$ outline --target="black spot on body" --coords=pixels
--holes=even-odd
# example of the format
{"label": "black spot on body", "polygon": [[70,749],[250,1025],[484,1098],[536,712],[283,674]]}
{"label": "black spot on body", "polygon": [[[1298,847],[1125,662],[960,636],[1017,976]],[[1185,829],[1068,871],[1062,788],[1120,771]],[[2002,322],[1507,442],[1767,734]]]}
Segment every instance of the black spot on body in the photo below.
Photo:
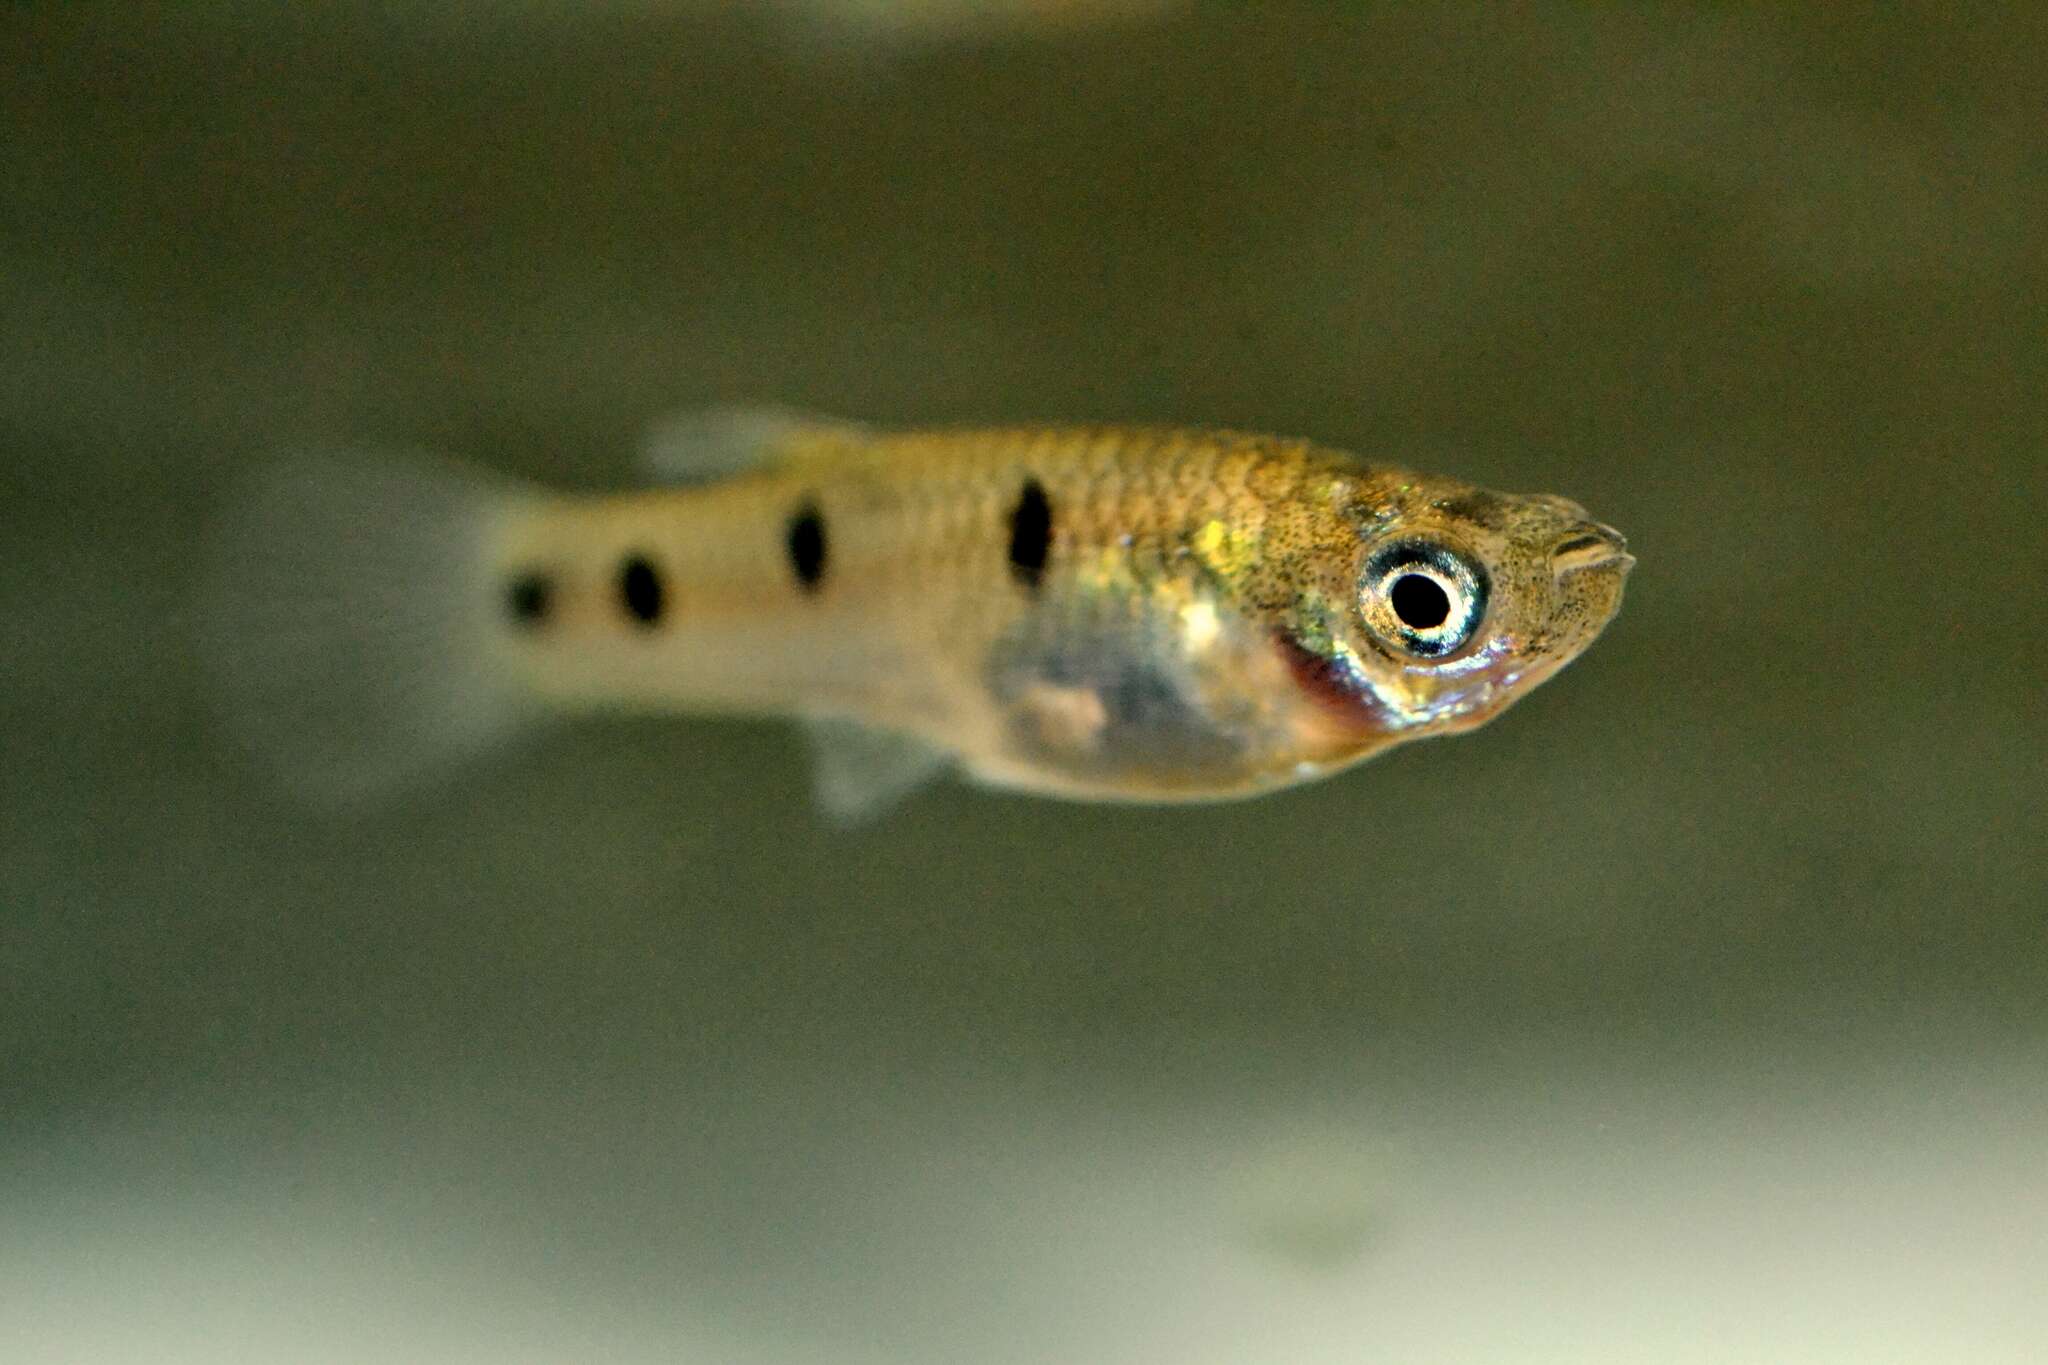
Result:
{"label": "black spot on body", "polygon": [[628,557],[621,564],[618,585],[621,602],[627,612],[640,624],[650,627],[657,623],[662,613],[664,593],[662,581],[654,566],[645,556],[635,554]]}
{"label": "black spot on body", "polygon": [[789,521],[786,533],[786,546],[793,574],[801,587],[807,591],[816,591],[821,584],[826,569],[828,549],[824,521],[815,501],[805,501]]}
{"label": "black spot on body", "polygon": [[1043,486],[1034,478],[1026,481],[1011,515],[1011,532],[1008,555],[1013,572],[1019,581],[1034,591],[1041,585],[1049,553],[1052,524],[1052,510]]}
{"label": "black spot on body", "polygon": [[548,577],[538,572],[527,572],[516,576],[507,584],[506,602],[509,613],[515,623],[524,627],[536,627],[544,622],[552,605],[553,585]]}

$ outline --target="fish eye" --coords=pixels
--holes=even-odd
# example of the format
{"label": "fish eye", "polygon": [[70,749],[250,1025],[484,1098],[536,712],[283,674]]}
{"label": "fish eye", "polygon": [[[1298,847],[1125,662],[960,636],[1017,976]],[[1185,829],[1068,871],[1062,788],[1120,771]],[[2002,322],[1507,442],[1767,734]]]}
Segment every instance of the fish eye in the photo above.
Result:
{"label": "fish eye", "polygon": [[1475,633],[1485,613],[1487,586],[1483,571],[1472,559],[1441,544],[1409,539],[1382,548],[1369,559],[1362,585],[1362,604],[1365,621],[1382,640],[1408,655],[1431,659],[1446,656],[1463,647]]}

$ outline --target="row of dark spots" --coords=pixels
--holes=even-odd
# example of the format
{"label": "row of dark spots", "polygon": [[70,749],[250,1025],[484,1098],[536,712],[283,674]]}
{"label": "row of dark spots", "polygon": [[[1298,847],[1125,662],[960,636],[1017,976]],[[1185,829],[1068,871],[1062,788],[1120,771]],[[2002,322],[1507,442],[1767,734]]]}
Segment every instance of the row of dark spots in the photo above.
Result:
{"label": "row of dark spots", "polygon": [[[644,554],[632,553],[621,561],[616,578],[617,598],[624,613],[641,626],[650,627],[658,624],[664,609],[665,592],[661,576],[652,561]],[[542,571],[530,570],[515,575],[506,586],[506,605],[512,621],[523,628],[535,629],[545,624],[553,608],[555,592],[554,580]]]}
{"label": "row of dark spots", "polygon": [[[661,622],[668,601],[662,574],[650,556],[635,551],[621,559],[615,578],[616,599],[623,613],[640,627],[653,628]],[[792,573],[799,586],[809,593],[817,590],[822,583],[826,565],[827,545],[823,518],[814,501],[805,500],[787,523],[785,543]],[[517,625],[531,629],[543,625],[551,612],[556,587],[550,575],[531,569],[515,575],[507,585],[506,603],[510,616]]]}
{"label": "row of dark spots", "polygon": [[[1044,487],[1034,478],[1027,479],[1010,514],[1009,563],[1016,579],[1034,593],[1042,583],[1049,554],[1053,513]],[[824,517],[815,499],[806,499],[791,515],[785,527],[785,549],[793,579],[807,594],[820,590],[827,570],[829,544]],[[633,551],[620,560],[614,588],[622,612],[642,628],[659,625],[668,601],[662,573],[648,555]],[[507,585],[506,603],[510,616],[520,627],[532,629],[543,625],[551,613],[556,588],[550,576],[536,569],[517,573]]]}

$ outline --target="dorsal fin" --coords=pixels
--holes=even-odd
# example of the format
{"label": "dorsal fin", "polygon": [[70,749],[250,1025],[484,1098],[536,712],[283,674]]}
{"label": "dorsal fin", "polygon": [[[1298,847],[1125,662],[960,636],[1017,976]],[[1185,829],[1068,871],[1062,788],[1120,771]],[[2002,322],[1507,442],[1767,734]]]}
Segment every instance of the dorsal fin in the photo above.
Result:
{"label": "dorsal fin", "polygon": [[925,740],[897,731],[881,729],[848,719],[822,716],[806,719],[813,752],[813,791],[818,807],[836,823],[849,827],[877,818],[918,787],[933,779],[949,765],[950,755]]}
{"label": "dorsal fin", "polygon": [[866,430],[851,421],[775,406],[723,405],[672,414],[651,424],[641,441],[641,467],[651,481],[666,485],[701,484],[773,463],[791,444],[806,434],[858,437]]}

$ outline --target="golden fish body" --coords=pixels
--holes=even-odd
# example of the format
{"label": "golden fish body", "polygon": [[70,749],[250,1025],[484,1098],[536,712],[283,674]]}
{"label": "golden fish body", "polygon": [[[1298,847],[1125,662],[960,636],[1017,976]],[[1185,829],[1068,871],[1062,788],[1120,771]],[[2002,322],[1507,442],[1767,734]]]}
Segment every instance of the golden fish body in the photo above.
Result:
{"label": "golden fish body", "polygon": [[1620,536],[1562,498],[1502,496],[1299,442],[1236,433],[1114,428],[879,433],[818,421],[726,414],[678,426],[664,442],[678,485],[632,495],[583,498],[522,493],[488,498],[455,550],[470,671],[531,710],[615,709],[796,714],[822,723],[821,792],[842,813],[871,807],[948,760],[982,783],[1067,797],[1170,800],[1246,795],[1332,772],[1394,743],[1479,725],[1582,651],[1616,612],[1630,560]]}

